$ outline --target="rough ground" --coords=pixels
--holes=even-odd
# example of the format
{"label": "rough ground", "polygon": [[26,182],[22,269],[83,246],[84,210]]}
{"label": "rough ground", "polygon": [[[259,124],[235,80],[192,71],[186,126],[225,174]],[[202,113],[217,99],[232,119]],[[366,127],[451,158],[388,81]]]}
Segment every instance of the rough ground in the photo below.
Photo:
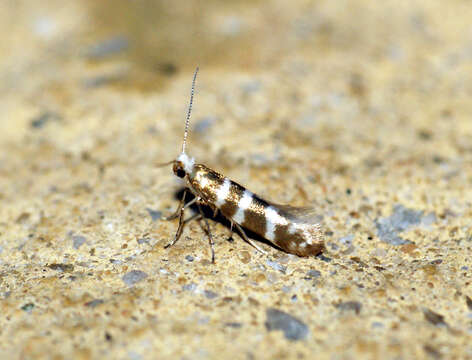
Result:
{"label": "rough ground", "polygon": [[[150,0],[105,2],[77,1],[1,1],[0,13],[0,358],[11,359],[134,359],[351,359],[472,358],[472,140],[472,8],[467,1],[353,1],[181,2],[180,6]],[[301,259],[262,244],[268,255],[260,254],[236,236],[229,242],[229,230],[220,223],[210,221],[216,244],[216,265],[211,265],[208,243],[197,222],[189,225],[177,245],[164,250],[178,224],[160,219],[178,205],[177,195],[182,186],[169,167],[156,167],[179,153],[192,73],[196,63],[201,66],[188,151],[198,159],[272,201],[317,207],[323,218],[327,250],[322,257]]]}

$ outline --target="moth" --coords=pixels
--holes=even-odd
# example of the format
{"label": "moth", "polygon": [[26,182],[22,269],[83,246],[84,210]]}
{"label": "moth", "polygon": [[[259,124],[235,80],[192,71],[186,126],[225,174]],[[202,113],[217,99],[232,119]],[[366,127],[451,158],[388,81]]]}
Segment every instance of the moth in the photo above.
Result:
{"label": "moth", "polygon": [[[195,83],[198,71],[197,66],[193,78],[190,99],[186,120],[181,153],[176,159],[162,165],[172,164],[174,174],[185,181],[186,185],[182,198],[176,211],[163,220],[179,219],[178,228],[173,240],[164,247],[167,248],[175,244],[181,236],[185,225],[192,220],[198,220],[208,237],[211,250],[212,262],[215,262],[214,242],[207,219],[203,213],[201,205],[205,205],[213,209],[213,216],[217,216],[218,210],[230,223],[232,233],[234,226],[245,241],[261,252],[266,253],[246,235],[244,228],[249,230],[263,237],[277,247],[289,253],[301,256],[313,256],[322,252],[324,248],[323,237],[320,224],[312,208],[276,204],[265,200],[248,190],[243,186],[202,164],[196,163],[195,159],[187,154],[186,147],[195,88]],[[184,211],[193,204],[197,205],[199,212],[184,220]],[[185,203],[187,191],[191,192],[195,197],[190,201]],[[206,226],[201,224],[202,219]]]}

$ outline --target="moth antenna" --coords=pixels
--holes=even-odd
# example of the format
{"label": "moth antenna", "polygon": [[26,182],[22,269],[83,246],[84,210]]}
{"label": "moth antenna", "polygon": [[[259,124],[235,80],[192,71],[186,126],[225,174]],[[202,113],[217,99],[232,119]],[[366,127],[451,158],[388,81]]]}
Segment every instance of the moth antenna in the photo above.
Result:
{"label": "moth antenna", "polygon": [[194,95],[195,85],[197,74],[199,70],[199,67],[197,66],[193,76],[193,80],[192,83],[190,100],[186,119],[185,129],[183,142],[182,147],[182,153],[185,153],[186,143],[188,135],[189,126],[191,113],[192,109],[193,99]]}
{"label": "moth antenna", "polygon": [[154,166],[158,167],[162,167],[167,166],[174,163],[175,161],[176,160],[172,160],[164,163],[158,163]]}

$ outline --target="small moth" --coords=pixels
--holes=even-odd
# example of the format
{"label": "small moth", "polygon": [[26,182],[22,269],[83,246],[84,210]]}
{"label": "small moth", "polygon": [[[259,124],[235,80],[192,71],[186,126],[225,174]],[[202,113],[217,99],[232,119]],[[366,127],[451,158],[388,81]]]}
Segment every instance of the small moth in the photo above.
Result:
{"label": "small moth", "polygon": [[[232,233],[234,226],[244,240],[261,252],[266,253],[247,237],[243,227],[263,237],[277,247],[287,252],[301,256],[317,255],[324,250],[323,238],[320,225],[312,208],[275,204],[265,200],[251,192],[241,185],[202,164],[197,164],[194,158],[186,154],[186,147],[196,79],[198,71],[197,67],[193,77],[189,107],[187,114],[181,154],[176,159],[162,165],[173,164],[173,171],[176,176],[185,180],[186,187],[179,205],[174,214],[164,218],[165,221],[179,218],[179,225],[174,238],[165,248],[173,245],[180,239],[185,224],[193,220],[204,221],[205,227],[199,222],[208,237],[212,255],[212,263],[215,258],[213,245],[214,244],[207,219],[203,215],[201,204],[209,206],[214,212],[214,217],[219,212],[230,221]],[[184,210],[195,203],[200,211],[184,221]],[[185,197],[188,190],[196,197],[186,204]]]}

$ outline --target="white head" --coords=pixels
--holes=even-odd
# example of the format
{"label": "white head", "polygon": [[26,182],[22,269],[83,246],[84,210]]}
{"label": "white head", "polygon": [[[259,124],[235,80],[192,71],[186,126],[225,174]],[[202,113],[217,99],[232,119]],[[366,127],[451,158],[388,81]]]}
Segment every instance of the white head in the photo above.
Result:
{"label": "white head", "polygon": [[190,117],[192,108],[195,86],[196,79],[199,68],[197,67],[194,74],[192,84],[191,93],[188,111],[186,119],[184,135],[182,146],[182,151],[176,160],[173,161],[173,170],[175,175],[183,179],[186,175],[189,175],[194,171],[195,158],[188,156],[186,152],[185,153],[187,139],[189,130]]}

